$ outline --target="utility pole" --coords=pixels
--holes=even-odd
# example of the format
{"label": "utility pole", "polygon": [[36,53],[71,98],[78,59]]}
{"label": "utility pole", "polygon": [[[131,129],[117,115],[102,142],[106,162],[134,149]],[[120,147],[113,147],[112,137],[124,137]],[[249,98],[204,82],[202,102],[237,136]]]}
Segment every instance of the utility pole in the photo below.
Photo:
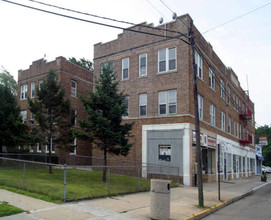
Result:
{"label": "utility pole", "polygon": [[202,156],[201,152],[200,133],[200,127],[198,109],[198,102],[197,83],[197,77],[195,59],[195,43],[194,39],[193,22],[192,18],[191,17],[189,31],[189,36],[192,52],[192,60],[193,86],[194,94],[195,114],[195,122],[196,142],[196,155],[198,183],[198,194],[199,206],[202,207],[204,206],[203,187],[202,168]]}

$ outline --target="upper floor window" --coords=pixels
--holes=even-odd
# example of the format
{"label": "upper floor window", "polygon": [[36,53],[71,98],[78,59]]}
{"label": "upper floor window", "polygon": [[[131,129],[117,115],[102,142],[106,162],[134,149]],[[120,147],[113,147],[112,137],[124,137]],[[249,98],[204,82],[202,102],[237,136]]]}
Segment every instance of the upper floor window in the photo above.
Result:
{"label": "upper floor window", "polygon": [[170,91],[165,91],[159,92],[159,113],[160,115],[165,114],[176,114],[177,112],[177,90],[168,90]]}
{"label": "upper floor window", "polygon": [[224,132],[225,130],[225,113],[221,111],[221,128]]}
{"label": "upper floor window", "polygon": [[71,144],[70,150],[70,154],[76,154],[76,150],[77,140],[78,139],[74,138]]}
{"label": "upper floor window", "polygon": [[43,85],[43,80],[39,80],[39,91],[41,88],[42,83]]}
{"label": "upper floor window", "polygon": [[122,79],[129,79],[129,58],[123,58],[122,61]]}
{"label": "upper floor window", "polygon": [[77,95],[77,82],[73,80],[71,80],[71,95],[72,97],[76,97]]}
{"label": "upper floor window", "polygon": [[210,66],[209,71],[209,87],[214,90],[215,90],[215,74],[212,68]]}
{"label": "upper floor window", "polygon": [[213,126],[217,125],[216,124],[216,107],[212,104],[210,104],[210,124]]}
{"label": "upper floor window", "polygon": [[147,95],[146,93],[144,94],[140,94],[139,97],[139,115],[142,116],[146,116],[147,114]]}
{"label": "upper floor window", "polygon": [[28,111],[24,110],[20,112],[20,115],[22,119],[23,124],[24,123],[26,123],[27,117],[27,112]]}
{"label": "upper floor window", "polygon": [[172,48],[167,48],[158,50],[158,72],[164,72],[172,70],[176,70],[176,47],[170,47]]}
{"label": "upper floor window", "polygon": [[76,123],[77,119],[76,121],[77,117],[77,110],[71,110],[71,122],[73,126],[76,126]]}
{"label": "upper floor window", "polygon": [[31,98],[34,98],[35,94],[35,82],[31,82]]}
{"label": "upper floor window", "polygon": [[41,147],[40,143],[37,143],[37,152],[41,152],[42,150],[41,151]]}
{"label": "upper floor window", "polygon": [[227,104],[230,104],[231,92],[231,90],[229,86],[227,88]]}
{"label": "upper floor window", "polygon": [[31,111],[30,113],[30,117],[29,121],[32,126],[34,123],[34,115]]}
{"label": "upper floor window", "polygon": [[105,68],[109,68],[109,70],[113,72],[114,70],[114,62],[112,61],[107,61],[109,62],[102,63],[101,66],[101,74],[107,69]]}
{"label": "upper floor window", "polygon": [[202,64],[202,59],[200,55],[199,55],[197,51],[195,51],[195,59],[196,69],[196,73],[199,78],[203,79]]}
{"label": "upper floor window", "polygon": [[129,116],[129,96],[126,96],[124,101],[126,106],[126,113],[125,111],[124,116]]}
{"label": "upper floor window", "polygon": [[235,110],[235,104],[236,106],[235,101],[235,94],[234,91],[232,96],[233,102],[233,107]]}
{"label": "upper floor window", "polygon": [[144,54],[140,54],[139,57],[139,77],[146,76],[147,74],[147,53],[142,53]]}
{"label": "upper floor window", "polygon": [[21,85],[21,100],[23,100],[27,99],[27,84],[23,84],[25,85]]}
{"label": "upper floor window", "polygon": [[232,122],[231,121],[231,117],[229,115],[228,120],[228,131],[231,135],[231,126],[232,128],[231,124]]}
{"label": "upper floor window", "polygon": [[222,79],[220,79],[220,94],[221,98],[225,99],[223,98],[225,98],[225,89],[224,80]]}
{"label": "upper floor window", "polygon": [[198,112],[199,115],[199,119],[202,120],[203,120],[203,97],[200,95],[198,95],[198,107],[199,111],[198,109],[199,113]]}

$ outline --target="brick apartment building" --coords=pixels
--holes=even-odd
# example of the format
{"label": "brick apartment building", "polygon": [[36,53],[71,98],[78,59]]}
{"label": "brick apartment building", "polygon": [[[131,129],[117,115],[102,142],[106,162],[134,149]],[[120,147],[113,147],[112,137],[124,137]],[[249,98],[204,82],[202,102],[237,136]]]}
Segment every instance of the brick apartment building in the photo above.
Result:
{"label": "brick apartment building", "polygon": [[[18,75],[18,103],[21,109],[21,115],[24,122],[31,126],[35,125],[33,114],[29,111],[27,97],[34,98],[36,94],[36,90],[45,78],[47,73],[51,70],[55,71],[58,77],[58,79],[61,85],[65,90],[65,98],[70,99],[71,103],[72,113],[70,114],[75,114],[76,116],[74,123],[74,127],[79,127],[78,121],[86,117],[86,113],[85,112],[81,101],[78,94],[82,94],[85,98],[87,94],[87,89],[92,90],[93,86],[93,73],[83,68],[68,61],[63,57],[57,57],[54,61],[48,62],[44,59],[42,59],[35,61],[30,65],[29,69],[23,70],[19,70]],[[69,152],[60,152],[59,149],[55,149],[53,145],[50,146],[53,153],[59,154],[64,153],[72,155],[86,155],[91,156],[91,147],[88,143],[75,139],[73,144],[76,144],[76,148],[73,149]],[[48,146],[42,146],[38,143],[34,146],[30,146],[30,152],[45,153],[49,152]]]}
{"label": "brick apartment building", "polygon": [[[144,164],[153,164],[178,167],[185,185],[194,185],[196,147],[195,146],[195,126],[192,69],[192,55],[191,46],[179,39],[189,40],[178,35],[180,34],[170,30],[178,31],[187,35],[191,17],[188,15],[184,15],[171,22],[154,28],[152,24],[143,23],[124,30],[115,40],[104,43],[98,43],[94,45],[94,77],[99,77],[102,66],[107,63],[114,67],[114,71],[120,83],[120,90],[124,90],[127,95],[128,115],[124,121],[135,121],[131,139],[133,146],[127,158],[132,161],[138,161]],[[196,50],[195,56],[197,69],[198,96],[203,166],[203,173],[204,181],[215,181],[218,174],[216,164],[220,155],[220,175],[225,179],[233,179],[255,174],[254,120],[254,105],[249,98],[248,93],[241,88],[238,78],[232,69],[224,65],[211,46],[203,37],[197,29],[193,26],[195,36]],[[137,33],[129,30],[141,31],[165,36],[164,37]],[[221,154],[217,155],[217,144],[221,145]],[[93,151],[93,155],[99,155],[99,151]],[[146,175],[144,169],[142,175]]]}

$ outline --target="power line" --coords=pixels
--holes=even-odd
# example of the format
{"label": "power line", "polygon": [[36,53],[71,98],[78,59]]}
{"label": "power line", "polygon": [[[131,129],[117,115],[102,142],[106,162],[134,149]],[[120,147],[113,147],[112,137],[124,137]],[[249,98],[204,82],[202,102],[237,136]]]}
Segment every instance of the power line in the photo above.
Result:
{"label": "power line", "polygon": [[[27,0],[38,4],[39,4],[55,8],[71,12],[80,14],[97,18],[111,21],[121,23],[126,24],[143,27],[155,30],[160,30],[164,31],[164,29],[141,24],[136,24],[131,22],[120,20],[119,20],[112,18],[101,16],[80,11],[67,8],[66,8],[59,6],[42,2],[35,0]],[[166,30],[169,32],[181,34],[183,33],[177,31],[171,30]],[[183,34],[184,37],[187,37],[187,34]]]}
{"label": "power line", "polygon": [[166,6],[168,9],[169,10],[173,13],[174,13],[167,5],[163,0],[160,0],[164,6]]}
{"label": "power line", "polygon": [[271,4],[271,2],[268,3],[252,10],[246,13],[232,19],[223,23],[224,24],[219,25],[208,30],[202,33],[202,35],[218,28],[227,24],[243,17],[256,11],[267,6]]}
{"label": "power line", "polygon": [[155,6],[148,0],[146,0],[159,14],[163,17],[168,20]]}
{"label": "power line", "polygon": [[[42,12],[59,16],[71,19],[80,21],[94,24],[112,28],[124,30],[137,33],[151,35],[165,38],[165,36],[164,35],[147,32],[133,29],[126,28],[118,26],[108,24],[104,23],[98,22],[93,21],[80,18],[66,15],[50,11],[26,5],[10,1],[6,0],[0,0],[2,1],[13,4],[19,6],[35,10]],[[168,39],[178,39],[186,43],[187,44],[189,44],[190,43],[180,38],[183,34],[182,35],[173,37],[174,36],[167,36]]]}

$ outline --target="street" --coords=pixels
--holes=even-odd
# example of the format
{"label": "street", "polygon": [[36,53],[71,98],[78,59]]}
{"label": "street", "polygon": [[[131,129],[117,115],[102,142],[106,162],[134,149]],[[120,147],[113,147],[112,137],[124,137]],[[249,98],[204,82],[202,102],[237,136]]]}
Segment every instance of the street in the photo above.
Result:
{"label": "street", "polygon": [[207,220],[242,220],[254,219],[261,220],[270,220],[271,218],[271,212],[270,208],[271,202],[271,184],[268,184],[268,185],[260,189],[250,196],[247,197],[229,205],[210,215],[202,219]]}

